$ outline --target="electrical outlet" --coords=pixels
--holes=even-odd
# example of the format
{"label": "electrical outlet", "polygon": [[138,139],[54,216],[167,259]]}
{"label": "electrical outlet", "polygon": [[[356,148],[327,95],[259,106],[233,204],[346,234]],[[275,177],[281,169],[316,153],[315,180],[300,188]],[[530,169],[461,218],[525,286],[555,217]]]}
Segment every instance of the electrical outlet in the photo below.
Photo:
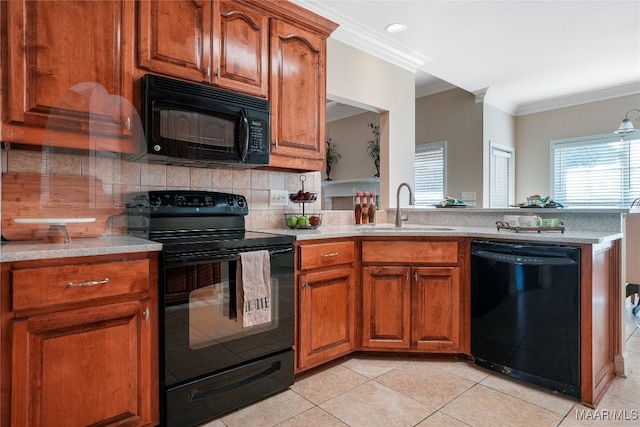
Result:
{"label": "electrical outlet", "polygon": [[287,206],[288,204],[288,195],[289,193],[285,190],[270,190],[270,203],[269,201],[270,206]]}

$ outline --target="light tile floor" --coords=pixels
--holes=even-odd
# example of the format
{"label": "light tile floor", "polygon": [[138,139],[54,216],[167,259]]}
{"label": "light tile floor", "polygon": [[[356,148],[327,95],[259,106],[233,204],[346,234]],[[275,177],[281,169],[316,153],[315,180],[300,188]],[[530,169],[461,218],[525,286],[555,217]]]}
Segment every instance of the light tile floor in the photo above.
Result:
{"label": "light tile floor", "polygon": [[415,426],[419,427],[444,426],[563,426],[640,426],[640,313],[633,317],[628,299],[625,326],[628,356],[626,360],[633,372],[626,378],[617,377],[596,410],[592,410],[580,404],[577,399],[528,384],[479,367],[465,360],[356,356],[346,358],[298,377],[294,385],[285,391],[208,423],[205,427],[300,426],[308,427],[359,426]]}

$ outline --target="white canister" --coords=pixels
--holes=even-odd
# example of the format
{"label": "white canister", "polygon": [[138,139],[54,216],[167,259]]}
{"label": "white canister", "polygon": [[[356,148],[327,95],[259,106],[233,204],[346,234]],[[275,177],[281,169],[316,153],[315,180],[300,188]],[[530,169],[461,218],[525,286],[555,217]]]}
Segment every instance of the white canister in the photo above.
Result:
{"label": "white canister", "polygon": [[537,216],[529,215],[525,216],[519,216],[519,225],[522,227],[537,227],[541,226],[541,218]]}
{"label": "white canister", "polygon": [[511,227],[515,227],[519,226],[519,216],[517,215],[504,215],[503,222],[507,224]]}

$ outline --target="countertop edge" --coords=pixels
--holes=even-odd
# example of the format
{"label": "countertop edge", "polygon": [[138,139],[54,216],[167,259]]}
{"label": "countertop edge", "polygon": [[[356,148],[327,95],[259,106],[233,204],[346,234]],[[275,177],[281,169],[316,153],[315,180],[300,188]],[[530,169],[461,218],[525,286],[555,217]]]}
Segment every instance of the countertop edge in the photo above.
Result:
{"label": "countertop edge", "polygon": [[[396,229],[386,224],[373,226],[324,226],[314,230],[298,230],[275,228],[251,230],[277,234],[292,235],[297,241],[340,238],[365,237],[468,237],[480,239],[492,239],[572,244],[600,244],[624,238],[623,233],[566,231],[562,233],[556,231],[542,232],[529,231],[517,232],[506,230],[498,230],[492,227],[448,227],[412,225]],[[3,242],[0,246],[0,262],[12,262],[45,259],[132,253],[162,251],[162,244],[137,237],[125,235],[115,235],[96,238],[76,239],[69,243],[46,243],[39,241],[17,241]]]}
{"label": "countertop edge", "polygon": [[0,246],[0,262],[11,262],[32,260],[86,256],[98,256],[103,255],[162,251],[162,244],[127,235],[119,235],[115,236],[106,236],[95,238],[77,238],[68,243],[46,243],[39,241],[4,241]]}
{"label": "countertop edge", "polygon": [[623,233],[607,232],[590,232],[568,231],[562,233],[558,231],[522,231],[518,232],[507,230],[498,230],[494,227],[421,226],[412,224],[409,230],[403,228],[391,229],[385,223],[382,230],[379,225],[373,226],[322,226],[314,230],[284,229],[275,228],[271,229],[256,229],[251,231],[256,231],[292,235],[299,241],[321,239],[360,237],[386,237],[390,236],[405,237],[467,237],[483,239],[493,239],[573,244],[600,244],[624,238]]}

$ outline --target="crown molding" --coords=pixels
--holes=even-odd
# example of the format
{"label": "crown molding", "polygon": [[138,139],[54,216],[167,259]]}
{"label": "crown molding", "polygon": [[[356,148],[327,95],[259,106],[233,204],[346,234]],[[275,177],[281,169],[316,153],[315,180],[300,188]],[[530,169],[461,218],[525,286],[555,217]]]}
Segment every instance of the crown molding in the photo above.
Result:
{"label": "crown molding", "polygon": [[557,109],[575,106],[610,99],[626,96],[640,94],[640,82],[636,81],[631,83],[611,87],[607,88],[583,92],[575,94],[560,97],[556,97],[534,102],[519,105],[516,111],[516,116],[532,114]]}
{"label": "crown molding", "polygon": [[479,89],[472,92],[475,98],[475,102],[476,104],[481,103],[483,102],[486,95],[489,89],[489,87],[484,87],[486,88]]}
{"label": "crown molding", "polygon": [[326,4],[327,2],[304,0],[291,0],[292,2],[339,24],[338,28],[330,35],[332,39],[336,40],[402,68],[415,73],[417,69],[431,59],[418,52],[379,34],[349,17],[339,13]]}

